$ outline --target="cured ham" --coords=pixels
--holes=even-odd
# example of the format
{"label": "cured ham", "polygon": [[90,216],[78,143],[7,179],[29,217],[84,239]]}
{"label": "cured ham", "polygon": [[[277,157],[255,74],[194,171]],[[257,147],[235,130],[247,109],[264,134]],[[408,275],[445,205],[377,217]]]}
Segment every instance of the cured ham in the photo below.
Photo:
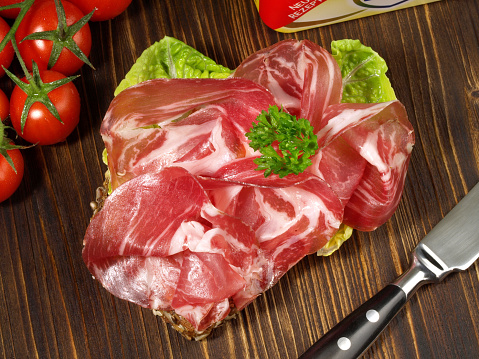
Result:
{"label": "cured ham", "polygon": [[[200,328],[202,320],[212,308],[226,300],[244,287],[246,281],[232,267],[237,265],[246,270],[251,264],[247,262],[255,248],[255,239],[250,228],[239,222],[215,229],[217,222],[235,221],[234,218],[223,219],[225,215],[211,205],[203,189],[188,171],[175,167],[171,167],[157,173],[141,175],[119,187],[107,200],[104,207],[93,220],[86,233],[83,257],[93,275],[111,292],[117,296],[145,307],[174,309]],[[238,263],[236,251],[241,251],[244,262]],[[220,248],[213,244],[221,242],[217,236],[221,237],[225,246]],[[215,316],[228,315],[228,305],[223,312]],[[190,307],[189,313],[184,312]]]}
{"label": "cured ham", "polygon": [[[335,149],[342,147],[339,151],[343,153],[355,151],[356,155],[350,156],[349,160],[356,158],[357,163],[364,163],[364,170],[356,173],[363,173],[355,186],[351,187],[356,181],[335,181],[331,179],[327,180],[346,203],[343,222],[354,228],[365,231],[373,230],[390,218],[396,209],[401,196],[410,157],[414,142],[414,134],[403,105],[397,101],[376,104],[338,104],[329,107],[324,115],[322,127],[318,134],[318,140],[323,148]],[[321,177],[321,169],[326,167],[330,171],[332,166],[328,160],[324,161],[318,160],[319,164],[311,169]],[[347,156],[341,155],[335,158],[347,159]],[[316,156],[321,156],[322,151]]]}
{"label": "cured ham", "polygon": [[[158,172],[140,175],[122,185],[108,197],[103,208],[93,219],[86,232],[83,258],[92,274],[113,294],[147,308],[169,310],[174,310],[193,324],[197,330],[202,330],[227,316],[230,310],[229,300],[240,310],[258,295],[273,285],[287,270],[304,256],[321,248],[340,226],[342,215],[342,206],[332,190],[321,180],[311,174],[287,180],[279,187],[269,184],[244,186],[256,193],[252,200],[258,209],[260,218],[254,227],[247,223],[246,203],[236,203],[234,212],[241,217],[227,214],[211,202],[207,192],[212,192],[212,197],[221,196],[221,190],[231,191],[233,187],[243,185],[233,181],[224,182],[211,178],[197,178],[181,167],[168,167]],[[303,196],[303,200],[288,207],[283,206],[295,196]],[[278,227],[280,221],[287,222]]]}
{"label": "cured ham", "polygon": [[328,52],[310,41],[285,40],[250,56],[236,70],[234,76],[247,78],[266,87],[288,111],[299,118],[306,118],[312,123],[317,133],[320,150],[314,159],[315,164],[307,170],[326,180],[333,188],[345,204],[345,223],[359,230],[370,231],[375,229],[386,221],[395,212],[401,196],[410,156],[414,142],[414,133],[404,108],[399,101],[375,104],[340,104],[342,87],[341,73],[337,64]]}
{"label": "cured ham", "polygon": [[[403,106],[397,101],[375,104],[341,104],[342,82],[338,65],[327,51],[308,41],[286,40],[250,56],[237,69],[232,77],[220,80],[204,79],[160,79],[144,82],[123,91],[113,100],[101,126],[101,134],[106,146],[112,192],[105,201],[102,209],[93,217],[85,235],[83,257],[88,268],[97,280],[114,295],[144,307],[180,316],[199,334],[209,330],[236,310],[240,310],[275,283],[295,264],[305,256],[321,249],[344,223],[360,230],[372,230],[387,221],[398,205],[414,140],[414,134]],[[280,178],[275,174],[265,178],[253,162],[260,154],[249,147],[246,133],[262,110],[267,110],[270,105],[282,106],[288,113],[311,120],[317,134],[319,149],[305,172]]]}
{"label": "cured ham", "polygon": [[258,241],[260,248],[267,259],[273,272],[268,281],[271,285],[304,256],[315,252],[322,248],[338,229],[343,215],[343,207],[341,202],[329,185],[318,177],[310,173],[303,173],[296,176],[288,176],[281,179],[274,177],[265,178],[261,173],[255,170],[255,165],[252,158],[243,158],[235,161],[217,171],[212,177],[199,179],[215,207],[239,219],[252,228]]}
{"label": "cured ham", "polygon": [[244,157],[253,152],[249,146],[245,134],[259,113],[275,102],[273,96],[262,87],[251,81],[239,78],[226,81],[211,79],[157,79],[144,82],[120,93],[112,102],[105,116],[100,130],[108,155],[108,165],[111,175],[111,185],[113,189],[140,174],[154,172],[171,165],[180,165],[195,174],[208,174],[237,157]]}
{"label": "cured ham", "polygon": [[274,96],[277,102],[283,106],[288,112],[300,118],[305,118],[309,120],[317,131],[324,113],[329,105],[340,103],[342,92],[342,79],[340,69],[333,57],[323,48],[308,40],[299,41],[293,40],[285,40],[257,52],[245,59],[235,71],[234,76],[249,79],[267,88]]}

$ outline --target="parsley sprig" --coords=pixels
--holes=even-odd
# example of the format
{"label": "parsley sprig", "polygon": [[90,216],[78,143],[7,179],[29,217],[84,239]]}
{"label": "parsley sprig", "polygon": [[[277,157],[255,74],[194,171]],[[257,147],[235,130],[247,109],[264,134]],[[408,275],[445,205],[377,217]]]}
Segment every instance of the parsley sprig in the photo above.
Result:
{"label": "parsley sprig", "polygon": [[298,120],[292,115],[275,106],[270,106],[267,112],[263,110],[257,118],[257,123],[253,123],[250,132],[246,133],[246,137],[251,141],[249,144],[255,151],[258,150],[262,155],[253,162],[258,165],[257,170],[264,170],[264,176],[267,177],[273,173],[278,175],[281,178],[289,174],[299,174],[312,164],[310,157],[315,154],[318,148],[317,137],[314,133],[313,127],[308,120],[302,118]]}

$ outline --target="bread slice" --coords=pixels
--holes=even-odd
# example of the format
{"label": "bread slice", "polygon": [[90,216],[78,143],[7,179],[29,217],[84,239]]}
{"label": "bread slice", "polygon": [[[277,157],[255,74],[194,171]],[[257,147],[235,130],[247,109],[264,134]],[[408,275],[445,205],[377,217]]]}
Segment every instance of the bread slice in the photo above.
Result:
{"label": "bread slice", "polygon": [[204,330],[200,331],[196,330],[185,318],[177,314],[174,310],[170,311],[157,310],[153,310],[153,314],[159,316],[167,323],[168,323],[184,337],[189,340],[193,340],[198,341],[202,340],[209,336],[214,329],[220,326],[226,322],[224,321],[230,320],[236,318],[239,312],[231,301],[230,302],[231,311],[228,316],[224,319],[220,321],[214,323],[210,326]]}

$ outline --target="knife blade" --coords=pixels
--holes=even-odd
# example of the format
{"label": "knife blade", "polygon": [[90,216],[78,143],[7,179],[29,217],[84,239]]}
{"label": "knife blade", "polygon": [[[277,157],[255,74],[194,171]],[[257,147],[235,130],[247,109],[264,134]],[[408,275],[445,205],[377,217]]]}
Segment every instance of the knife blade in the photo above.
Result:
{"label": "knife blade", "polygon": [[367,350],[394,317],[421,286],[428,283],[437,283],[441,281],[449,274],[453,272],[467,270],[479,257],[479,184],[476,184],[462,200],[420,241],[412,253],[412,259],[407,271],[350,314],[323,336],[300,357],[300,359],[348,359],[357,358]]}

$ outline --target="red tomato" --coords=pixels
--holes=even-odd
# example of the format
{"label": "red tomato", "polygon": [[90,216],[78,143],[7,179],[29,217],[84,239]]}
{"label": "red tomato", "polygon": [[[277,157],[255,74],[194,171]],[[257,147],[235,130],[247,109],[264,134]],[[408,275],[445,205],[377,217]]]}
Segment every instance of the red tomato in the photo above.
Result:
{"label": "red tomato", "polygon": [[[0,11],[0,15],[5,18],[8,18],[13,19],[17,17],[20,11],[20,8],[14,8],[12,9]],[[19,3],[23,1],[24,0],[0,0],[0,7]]]}
{"label": "red tomato", "polygon": [[90,13],[94,9],[96,9],[90,21],[102,21],[111,19],[117,16],[123,12],[128,7],[132,0],[69,0],[76,5],[86,14]]}
{"label": "red tomato", "polygon": [[[15,35],[20,53],[28,69],[32,70],[32,59],[36,62],[40,70],[47,70],[48,64],[52,48],[52,41],[48,40],[28,40],[22,41],[27,35],[37,32],[55,30],[58,25],[58,19],[54,0],[45,0],[34,4],[29,10],[20,24]],[[84,63],[69,50],[64,47],[55,65],[50,69],[66,75],[72,74],[81,68]],[[87,57],[90,53],[92,42],[90,28],[87,22],[73,37],[73,40]],[[67,21],[67,25],[71,25],[81,19],[84,15],[82,11],[75,5],[67,1],[62,1],[66,16]]]}
{"label": "red tomato", "polygon": [[[7,68],[9,67],[14,57],[14,51],[11,42],[8,42],[4,49],[0,52],[0,77],[4,76],[5,72],[1,66],[3,65],[6,69]],[[10,29],[10,27],[3,18],[0,17],[0,41],[3,40],[6,35]]]}
{"label": "red tomato", "polygon": [[9,198],[18,188],[22,180],[24,172],[24,161],[22,155],[18,149],[15,149],[6,151],[13,161],[16,171],[16,174],[14,170],[4,157],[0,155],[0,202],[2,202]]}
{"label": "red tomato", "polygon": [[[59,113],[62,122],[58,121],[43,104],[36,102],[31,106],[22,134],[21,127],[21,115],[27,95],[16,85],[10,99],[10,116],[12,124],[14,128],[20,136],[29,142],[41,145],[48,145],[57,143],[63,141],[75,128],[79,121],[81,101],[78,91],[73,83],[70,82],[50,92],[48,96]],[[46,70],[40,72],[40,77],[44,83],[51,82],[64,78],[62,74],[55,71]],[[22,81],[29,83],[24,77]]]}
{"label": "red tomato", "polygon": [[6,119],[8,117],[9,113],[9,100],[8,98],[2,90],[0,90],[0,120],[2,121]]}

